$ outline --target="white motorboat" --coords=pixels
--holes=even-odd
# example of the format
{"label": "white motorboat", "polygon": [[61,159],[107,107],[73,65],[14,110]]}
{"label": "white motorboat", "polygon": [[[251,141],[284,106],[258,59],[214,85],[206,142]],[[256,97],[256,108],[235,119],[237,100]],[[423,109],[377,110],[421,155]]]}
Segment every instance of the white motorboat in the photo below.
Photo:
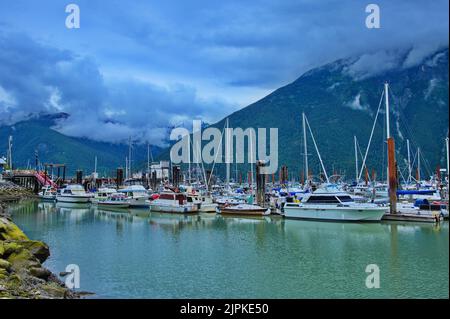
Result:
{"label": "white motorboat", "polygon": [[198,205],[193,202],[191,197],[189,202],[189,199],[185,193],[177,193],[170,191],[163,191],[158,198],[150,202],[150,210],[153,212],[181,213],[198,213]]}
{"label": "white motorboat", "polygon": [[99,208],[126,208],[130,207],[130,205],[127,197],[122,193],[114,193],[109,195],[108,195],[106,199],[98,202],[97,204]]}
{"label": "white motorboat", "polygon": [[265,208],[257,205],[247,204],[240,204],[236,205],[233,205],[225,206],[219,209],[218,210],[217,212],[223,215],[244,215],[259,216],[270,215],[270,208]]}
{"label": "white motorboat", "polygon": [[284,217],[288,218],[307,219],[321,220],[340,221],[380,221],[385,213],[387,209],[386,205],[369,203],[356,203],[349,194],[331,187],[325,187],[316,190],[312,193],[305,196],[300,203],[287,203],[284,207]]}
{"label": "white motorboat", "polygon": [[186,196],[188,196],[188,201],[190,197],[191,198],[193,203],[197,205],[198,207],[199,212],[210,213],[215,213],[217,209],[218,205],[217,203],[214,203],[212,197],[208,195],[202,195],[198,193],[190,193]]}
{"label": "white motorboat", "polygon": [[84,189],[82,185],[76,184],[72,184],[58,191],[56,198],[57,202],[74,203],[89,203],[92,197],[92,194],[87,193]]}
{"label": "white motorboat", "polygon": [[49,201],[53,201],[56,199],[57,191],[55,188],[50,185],[47,185],[42,188],[41,192],[38,193],[38,197],[42,200]]}
{"label": "white motorboat", "polygon": [[123,193],[127,196],[129,203],[130,207],[148,207],[149,205],[149,194],[145,187],[141,185],[130,185],[125,188],[117,190],[119,191],[117,192]]}
{"label": "white motorboat", "polygon": [[91,201],[95,204],[103,201],[107,200],[109,196],[117,192],[117,190],[116,189],[104,187],[105,188],[99,188],[98,190],[94,195],[94,196]]}

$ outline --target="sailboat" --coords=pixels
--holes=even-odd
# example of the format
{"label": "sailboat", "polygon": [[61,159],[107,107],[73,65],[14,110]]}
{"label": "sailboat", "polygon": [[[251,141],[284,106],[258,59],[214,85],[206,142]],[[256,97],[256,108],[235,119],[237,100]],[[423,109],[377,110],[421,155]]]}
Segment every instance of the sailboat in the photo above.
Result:
{"label": "sailboat", "polygon": [[326,179],[326,184],[312,192],[304,195],[300,202],[290,202],[285,204],[284,209],[284,218],[320,220],[339,221],[380,221],[386,210],[386,206],[369,203],[359,203],[354,201],[350,194],[339,189],[330,182],[313,134],[310,126],[305,114],[303,112],[303,124],[306,170],[307,168],[306,125],[311,135],[319,160],[321,167]]}
{"label": "sailboat", "polygon": [[[224,215],[242,215],[261,216],[270,214],[270,208],[266,208],[258,205],[253,205],[253,182],[254,178],[253,169],[253,143],[252,134],[250,134],[249,143],[250,141],[250,150],[251,158],[249,159],[251,167],[251,181],[250,185],[251,193],[249,197],[249,203],[240,203],[236,205],[231,205],[226,203],[225,205],[218,207],[217,212]],[[227,161],[227,180],[229,183],[229,161]],[[229,184],[227,184],[227,189],[229,189]],[[227,122],[227,128],[228,126],[228,120]]]}

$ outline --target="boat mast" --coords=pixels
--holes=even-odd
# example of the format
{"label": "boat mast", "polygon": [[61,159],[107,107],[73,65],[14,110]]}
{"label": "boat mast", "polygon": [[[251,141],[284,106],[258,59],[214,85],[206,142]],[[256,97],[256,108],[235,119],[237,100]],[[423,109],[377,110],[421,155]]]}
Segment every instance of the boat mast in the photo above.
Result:
{"label": "boat mast", "polygon": [[[390,116],[389,111],[390,113],[389,102],[389,96],[388,91],[389,93],[389,87],[387,82],[386,81],[384,86],[385,90],[385,101],[386,121],[386,139],[389,140],[390,136]],[[387,169],[387,184],[389,184],[389,164],[388,162]],[[388,156],[388,160],[389,162],[389,158]]]}
{"label": "boat mast", "polygon": [[8,141],[8,165],[10,170],[14,169],[13,168],[12,157],[12,144],[13,138],[10,134]]}
{"label": "boat mast", "polygon": [[[191,185],[191,178],[192,180],[191,171],[191,146],[192,142],[190,137],[189,136],[188,151],[189,155],[188,162],[188,185]],[[192,154],[194,151],[195,150],[192,150]]]}
{"label": "boat mast", "polygon": [[253,193],[253,187],[254,175],[253,168],[254,170],[253,163],[254,159],[253,158],[253,143],[252,134],[250,131],[250,158],[251,176],[251,183],[250,187],[252,195]]}
{"label": "boat mast", "polygon": [[358,161],[357,146],[357,139],[355,135],[354,138],[354,143],[355,159],[355,173],[356,183],[360,182],[359,181],[358,175],[359,175]]}
{"label": "boat mast", "polygon": [[306,126],[306,119],[304,111],[302,114],[303,129],[304,147],[304,152],[305,170],[305,184],[306,184],[309,178],[308,158],[307,149],[307,145]]}
{"label": "boat mast", "polygon": [[319,159],[320,164],[326,179],[327,183],[329,183],[329,180],[328,175],[325,168],[319,151],[313,134],[309,123],[305,115],[305,120],[308,126],[309,131],[311,135],[313,142],[315,148]]}
{"label": "boat mast", "polygon": [[227,117],[226,122],[226,130],[225,128],[226,136],[225,134],[226,140],[225,139],[226,147],[225,154],[226,160],[226,182],[227,188],[229,188],[230,178],[230,157],[231,153],[230,144],[230,135],[229,124],[229,120]]}
{"label": "boat mast", "polygon": [[125,157],[125,179],[128,179],[128,157]]}
{"label": "boat mast", "polygon": [[449,187],[450,183],[449,166],[449,137],[447,137],[446,140],[446,146],[447,164],[447,197],[448,203],[447,203],[449,206],[449,202],[450,196],[449,197],[450,191]]}
{"label": "boat mast", "polygon": [[96,185],[97,171],[97,156],[95,156],[94,167],[94,173],[93,177],[94,185]]}
{"label": "boat mast", "polygon": [[131,163],[132,160],[131,159],[132,154],[130,153],[132,153],[131,148],[132,148],[131,135],[129,138],[129,151],[128,162],[129,162],[128,166],[129,174],[128,173],[129,178],[132,178],[132,174]]}
{"label": "boat mast", "polygon": [[421,178],[421,174],[420,159],[420,147],[418,147],[417,155],[418,159],[417,176],[417,180],[418,178],[417,182],[420,183]]}
{"label": "boat mast", "polygon": [[409,172],[407,183],[410,184],[411,182],[411,177],[412,173],[411,168],[410,151],[410,143],[408,138],[407,140],[407,148],[408,164],[408,174]]}

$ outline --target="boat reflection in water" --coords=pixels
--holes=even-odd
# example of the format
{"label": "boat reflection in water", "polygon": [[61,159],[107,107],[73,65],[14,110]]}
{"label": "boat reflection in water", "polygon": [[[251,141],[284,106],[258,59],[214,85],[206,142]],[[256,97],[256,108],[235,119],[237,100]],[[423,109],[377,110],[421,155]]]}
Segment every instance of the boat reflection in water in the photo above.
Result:
{"label": "boat reflection in water", "polygon": [[[448,298],[448,222],[440,225],[384,222],[378,223],[341,223],[292,220],[269,216],[252,218],[206,214],[172,214],[135,210],[120,212],[76,206],[69,208],[59,206],[40,206],[35,202],[11,206],[14,222],[33,239],[46,241],[53,252],[46,264],[49,269],[57,273],[64,270],[69,263],[76,263],[84,273],[82,290],[95,292],[99,298],[308,298],[397,298],[401,297],[434,298]],[[381,274],[381,289],[367,289],[365,282],[367,275],[365,269],[368,264],[377,264]]]}

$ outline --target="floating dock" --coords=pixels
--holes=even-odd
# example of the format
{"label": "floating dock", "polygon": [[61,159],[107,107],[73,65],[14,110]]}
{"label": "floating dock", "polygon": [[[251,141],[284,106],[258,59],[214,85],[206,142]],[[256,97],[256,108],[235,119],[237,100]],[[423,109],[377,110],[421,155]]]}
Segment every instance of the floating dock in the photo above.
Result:
{"label": "floating dock", "polygon": [[387,213],[383,216],[382,220],[393,221],[402,221],[417,222],[438,223],[442,221],[443,221],[443,217],[438,214],[434,215],[428,214],[424,215],[405,213],[403,213],[399,212],[394,214],[388,213]]}

